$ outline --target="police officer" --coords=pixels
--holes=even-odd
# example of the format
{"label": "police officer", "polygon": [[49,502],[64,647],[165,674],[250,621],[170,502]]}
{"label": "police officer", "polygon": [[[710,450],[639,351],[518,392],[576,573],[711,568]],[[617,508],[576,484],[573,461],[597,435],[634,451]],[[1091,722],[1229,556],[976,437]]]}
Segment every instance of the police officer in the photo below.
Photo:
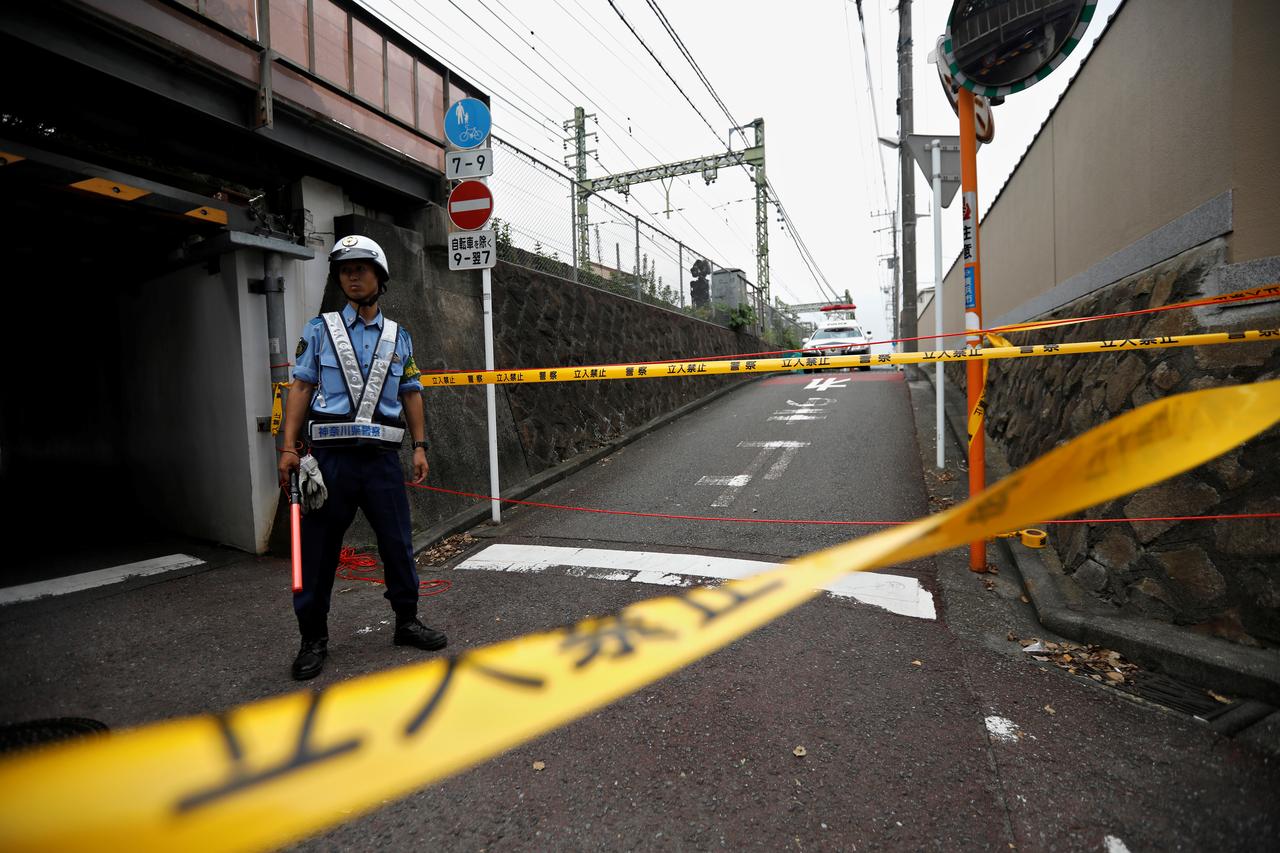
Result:
{"label": "police officer", "polygon": [[411,516],[397,451],[407,427],[413,443],[413,483],[422,483],[428,473],[421,387],[409,333],[381,313],[377,300],[387,289],[389,269],[385,253],[374,240],[353,234],[338,241],[330,254],[330,283],[340,287],[348,302],[342,311],[323,314],[308,323],[299,342],[283,428],[284,445],[278,468],[281,485],[287,488],[291,472],[299,467],[299,453],[309,443],[329,495],[322,506],[303,515],[301,532],[303,588],[294,594],[294,608],[303,642],[291,669],[294,679],[306,680],[321,673],[327,654],[327,616],[343,538],[359,507],[375,532],[384,571],[386,593],[396,617],[393,643],[431,651],[446,647],[447,635],[424,625],[417,617],[419,587],[411,541]]}

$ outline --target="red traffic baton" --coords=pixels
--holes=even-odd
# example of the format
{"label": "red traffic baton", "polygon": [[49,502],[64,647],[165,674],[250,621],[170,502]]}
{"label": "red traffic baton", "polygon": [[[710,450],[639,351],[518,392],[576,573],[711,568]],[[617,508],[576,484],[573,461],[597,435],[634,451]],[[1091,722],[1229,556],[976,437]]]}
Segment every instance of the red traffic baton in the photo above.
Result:
{"label": "red traffic baton", "polygon": [[290,471],[289,494],[291,530],[292,584],[292,589],[295,593],[301,591],[303,587],[302,572],[301,535],[301,499],[298,470],[295,468]]}

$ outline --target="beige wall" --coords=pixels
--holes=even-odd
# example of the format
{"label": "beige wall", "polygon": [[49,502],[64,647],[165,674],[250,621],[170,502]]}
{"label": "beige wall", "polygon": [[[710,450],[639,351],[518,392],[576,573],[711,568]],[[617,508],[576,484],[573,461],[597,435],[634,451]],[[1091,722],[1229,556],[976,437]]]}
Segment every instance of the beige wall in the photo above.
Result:
{"label": "beige wall", "polygon": [[[980,229],[980,256],[983,260],[982,277],[983,312],[985,317],[997,317],[1016,307],[1025,298],[1022,293],[1043,291],[1054,287],[1055,223],[1054,198],[1054,128],[1049,126],[1043,130],[1026,155],[1015,179],[1009,181],[997,202],[998,214],[988,217],[987,221],[1005,222],[1006,226]],[[954,291],[957,295],[957,318],[962,316],[963,292],[958,288]],[[1000,258],[1000,263],[986,263],[986,258]],[[963,328],[962,323],[951,328]]]}
{"label": "beige wall", "polygon": [[[1280,102],[1275,87],[1280,74],[1280,16],[1274,0],[1241,0],[1205,3],[1201,0],[1127,0],[981,224],[983,319],[991,321],[1080,273],[1225,191],[1234,191],[1233,261],[1280,254],[1280,218],[1275,201],[1280,195]],[[961,269],[954,264],[946,276],[944,328],[963,329]],[[933,310],[931,305],[921,314],[920,329],[933,330]],[[998,112],[1017,110],[1018,95],[1012,95]]]}
{"label": "beige wall", "polygon": [[1280,255],[1280,6],[1273,0],[1236,0],[1233,7],[1233,39],[1231,129],[1236,148],[1233,176],[1235,232],[1231,242],[1231,260],[1235,262]]}
{"label": "beige wall", "polygon": [[[1105,39],[1084,67],[1053,116],[1055,215],[1055,279],[1063,281],[1231,187],[1230,132],[1222,123],[1230,97],[1231,17],[1229,3],[1196,0],[1131,0],[1122,7]],[[1006,109],[1017,108],[1015,95],[1007,100]]]}

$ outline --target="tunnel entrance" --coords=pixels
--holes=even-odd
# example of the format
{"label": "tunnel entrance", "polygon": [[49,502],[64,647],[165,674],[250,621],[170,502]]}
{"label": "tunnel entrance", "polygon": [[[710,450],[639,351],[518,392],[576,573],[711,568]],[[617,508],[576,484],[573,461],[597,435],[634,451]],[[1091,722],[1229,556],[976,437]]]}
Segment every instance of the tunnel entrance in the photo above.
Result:
{"label": "tunnel entrance", "polygon": [[138,397],[157,391],[145,387],[150,365],[170,358],[152,313],[139,314],[138,301],[147,298],[143,286],[169,271],[179,250],[209,225],[72,187],[54,172],[37,164],[10,159],[0,170],[0,220],[9,322],[0,339],[0,486],[9,547],[0,585],[7,587],[155,557],[172,547],[176,535],[145,498],[155,485],[156,471],[145,464],[146,449],[130,438],[140,431]]}

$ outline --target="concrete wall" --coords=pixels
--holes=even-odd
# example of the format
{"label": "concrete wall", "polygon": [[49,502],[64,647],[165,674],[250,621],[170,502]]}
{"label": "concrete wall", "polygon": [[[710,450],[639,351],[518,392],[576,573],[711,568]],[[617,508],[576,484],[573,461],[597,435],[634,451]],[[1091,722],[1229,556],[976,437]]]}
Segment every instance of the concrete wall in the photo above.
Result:
{"label": "concrete wall", "polygon": [[129,396],[125,411],[128,457],[136,488],[148,511],[178,531],[256,551],[258,539],[251,511],[251,468],[246,426],[253,414],[247,409],[244,376],[240,368],[244,343],[237,290],[243,289],[242,272],[234,258],[228,258],[213,275],[204,267],[188,267],[130,289],[121,300],[121,322],[147,333],[126,337],[121,368]]}
{"label": "concrete wall", "polygon": [[249,542],[227,542],[245,550],[260,552],[267,549],[280,492],[276,474],[276,439],[268,432],[258,430],[259,419],[270,417],[273,392],[271,385],[271,365],[291,362],[301,323],[298,311],[290,310],[292,305],[304,300],[307,287],[307,271],[316,264],[284,258],[281,271],[285,279],[286,335],[278,344],[278,351],[271,351],[268,335],[265,296],[248,292],[248,280],[264,278],[265,272],[265,255],[258,251],[240,251],[222,257],[223,270],[233,270],[242,343],[240,369],[243,384],[244,420],[242,427],[248,449],[249,499],[234,506],[234,512],[245,514],[252,526],[253,536]]}
{"label": "concrete wall", "polygon": [[[1231,101],[1231,16],[1228,4],[1188,0],[1133,0],[1124,5],[1050,120],[1054,181],[1054,281],[1063,281],[1231,186],[1231,135],[1224,126],[1224,113]],[[1006,109],[1017,109],[1015,97],[1010,97]]]}
{"label": "concrete wall", "polygon": [[1272,0],[1236,0],[1232,5],[1232,31],[1230,120],[1235,152],[1232,176],[1235,230],[1231,243],[1231,260],[1239,262],[1280,255],[1280,156],[1280,90],[1276,84],[1280,68],[1277,47],[1280,43],[1280,10]]}

